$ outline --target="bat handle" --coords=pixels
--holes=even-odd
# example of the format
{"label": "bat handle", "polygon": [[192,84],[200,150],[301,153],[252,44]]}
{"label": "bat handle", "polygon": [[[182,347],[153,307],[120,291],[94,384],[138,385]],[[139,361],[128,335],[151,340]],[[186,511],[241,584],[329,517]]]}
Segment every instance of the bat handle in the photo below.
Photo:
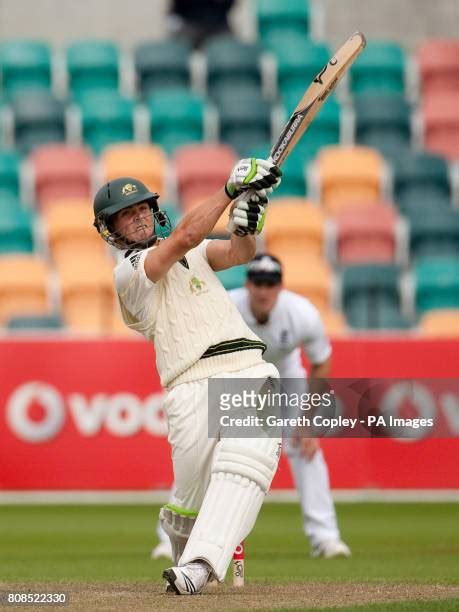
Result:
{"label": "bat handle", "polygon": [[[237,199],[239,201],[245,201],[245,202],[249,201],[251,197],[255,191],[252,189],[248,189],[242,193]],[[230,218],[227,225],[226,229],[230,234],[233,233],[236,228],[236,226],[232,219]]]}

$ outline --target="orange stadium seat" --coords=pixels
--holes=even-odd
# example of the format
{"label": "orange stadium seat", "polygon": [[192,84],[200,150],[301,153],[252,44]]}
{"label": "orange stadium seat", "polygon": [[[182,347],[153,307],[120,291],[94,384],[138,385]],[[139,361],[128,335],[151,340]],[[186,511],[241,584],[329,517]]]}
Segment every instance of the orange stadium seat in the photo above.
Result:
{"label": "orange stadium seat", "polygon": [[13,256],[1,256],[0,261],[0,324],[5,324],[12,316],[27,315],[42,315],[50,312],[49,293],[49,270],[45,261],[39,257],[32,255],[17,255]]}
{"label": "orange stadium seat", "polygon": [[93,214],[90,200],[80,202],[57,202],[48,205],[43,215],[47,233],[49,247],[53,257],[56,261],[64,257],[78,257],[82,254],[94,253],[96,255],[104,253],[104,244],[93,226]]}
{"label": "orange stadium seat", "polygon": [[78,256],[69,256],[58,260],[57,270],[60,283],[63,320],[71,330],[96,333],[106,333],[110,331],[115,300],[112,271],[112,266],[108,258],[102,255],[96,256],[92,253],[85,254],[80,252]]}
{"label": "orange stadium seat", "polygon": [[330,309],[326,309],[319,312],[326,332],[328,336],[332,338],[339,337],[346,335],[347,331],[347,327],[345,318],[342,312]]}
{"label": "orange stadium seat", "polygon": [[223,144],[200,144],[196,145],[188,145],[178,148],[174,156],[175,166],[179,196],[182,202],[182,209],[186,210],[222,188],[237,160],[236,154],[232,148]]}
{"label": "orange stadium seat", "polygon": [[370,208],[353,210],[345,210],[335,217],[337,234],[336,239],[336,246],[337,258],[340,264],[351,264],[369,262],[390,263],[394,261],[396,250],[396,224],[398,217],[397,211],[389,205],[381,204]]}
{"label": "orange stadium seat", "polygon": [[384,158],[373,148],[355,146],[357,147],[327,147],[320,152],[317,159],[317,169],[321,190],[321,199],[328,212],[336,212],[344,203],[352,201],[354,205],[366,206],[369,202],[381,199],[381,195],[384,172]]}
{"label": "orange stadium seat", "polygon": [[93,159],[91,153],[83,147],[72,146],[61,144],[50,144],[39,147],[32,152],[29,158],[33,168],[35,177],[35,187],[36,199],[41,207],[49,201],[62,198],[89,198],[91,194],[91,167]]}
{"label": "orange stadium seat", "polygon": [[146,184],[151,190],[160,193],[161,197],[166,197],[165,190],[165,179],[167,167],[167,158],[162,148],[155,145],[134,144],[128,143],[110,145],[105,148],[101,156],[101,160],[102,170],[106,181],[122,176],[129,176],[137,178]]}
{"label": "orange stadium seat", "polygon": [[422,95],[425,96],[437,92],[459,91],[459,39],[430,39],[423,43],[417,50],[417,57],[420,75],[420,83]]}
{"label": "orange stadium seat", "polygon": [[287,250],[283,249],[282,260],[284,271],[284,287],[306,297],[321,311],[329,310],[332,285],[332,271],[326,261],[315,256],[298,257],[297,250],[294,246]]}
{"label": "orange stadium seat", "polygon": [[444,156],[450,159],[455,160],[459,159],[459,90],[451,92],[443,92],[429,95],[424,99],[422,112],[424,127],[424,145],[427,150]]}
{"label": "orange stadium seat", "polygon": [[324,232],[325,218],[322,210],[306,199],[300,198],[280,198],[268,206],[266,221],[264,229],[264,234],[267,250],[274,255],[282,258],[283,252],[290,247],[296,249],[299,256],[306,255],[322,256],[324,244]]}
{"label": "orange stadium seat", "polygon": [[459,309],[435,309],[423,315],[419,323],[419,331],[423,336],[434,337],[442,337],[459,338]]}

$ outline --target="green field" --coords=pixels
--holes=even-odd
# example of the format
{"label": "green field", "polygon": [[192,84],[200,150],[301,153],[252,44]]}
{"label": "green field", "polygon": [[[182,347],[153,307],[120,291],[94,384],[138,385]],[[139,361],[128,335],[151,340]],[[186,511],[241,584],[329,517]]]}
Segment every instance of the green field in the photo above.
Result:
{"label": "green field", "polygon": [[[309,557],[307,541],[302,533],[298,504],[265,504],[255,529],[246,542],[246,596],[257,591],[275,593],[269,600],[261,601],[257,609],[307,609],[308,602],[294,608],[295,595],[303,591],[322,594],[331,593],[331,604],[345,610],[440,610],[458,609],[459,600],[453,601],[453,586],[458,584],[459,568],[458,505],[453,503],[357,503],[337,505],[337,510],[343,538],[353,549],[352,559],[314,560]],[[150,550],[156,541],[154,528],[159,507],[113,505],[85,506],[0,506],[0,591],[12,585],[69,585],[70,592],[79,585],[99,583],[100,593],[117,585],[135,584],[141,590],[156,582],[159,593],[160,575],[167,562],[149,560]],[[430,585],[439,590],[430,603],[416,600],[417,585]],[[236,597],[231,601],[231,589],[212,593],[212,601],[221,595],[224,609],[236,609],[240,600]],[[361,593],[379,592],[374,605],[364,599],[364,605],[352,604],[353,586]],[[285,593],[287,586],[292,588],[291,606],[281,597],[276,601],[276,592]],[[394,594],[388,599],[407,603],[385,605],[381,588]],[[411,587],[414,596],[404,596]],[[314,604],[314,609],[332,609],[323,607]]]}

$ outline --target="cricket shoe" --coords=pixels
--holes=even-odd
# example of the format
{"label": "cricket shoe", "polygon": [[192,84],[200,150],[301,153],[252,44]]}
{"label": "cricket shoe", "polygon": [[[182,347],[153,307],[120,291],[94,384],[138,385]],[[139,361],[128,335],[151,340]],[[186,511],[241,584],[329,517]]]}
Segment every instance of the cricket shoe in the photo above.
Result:
{"label": "cricket shoe", "polygon": [[316,558],[320,557],[328,559],[339,557],[351,557],[351,550],[343,541],[339,540],[328,540],[319,543],[313,547],[311,552],[311,556]]}
{"label": "cricket shoe", "polygon": [[208,582],[212,572],[211,568],[207,563],[200,561],[187,563],[183,566],[169,568],[163,571],[162,577],[167,581],[169,586],[174,590],[177,595],[193,595],[201,593]]}
{"label": "cricket shoe", "polygon": [[156,547],[152,549],[151,554],[151,558],[155,560],[162,558],[166,558],[172,561],[172,550],[171,546],[170,541],[161,541]]}

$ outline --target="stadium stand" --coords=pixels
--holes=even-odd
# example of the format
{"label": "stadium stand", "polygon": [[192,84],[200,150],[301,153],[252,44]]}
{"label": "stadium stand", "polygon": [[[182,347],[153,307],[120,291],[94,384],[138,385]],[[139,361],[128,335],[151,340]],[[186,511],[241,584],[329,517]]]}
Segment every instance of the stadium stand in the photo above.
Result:
{"label": "stadium stand", "polygon": [[459,308],[454,309],[437,309],[431,310],[423,315],[419,322],[418,329],[421,335],[433,338],[455,338],[459,337]]}
{"label": "stadium stand", "polygon": [[116,44],[110,41],[98,40],[81,40],[73,43],[66,48],[66,59],[69,91],[76,97],[87,91],[105,89],[119,91],[119,51]]}
{"label": "stadium stand", "polygon": [[34,250],[34,226],[35,216],[31,210],[24,207],[16,197],[8,194],[0,198],[0,253],[32,253]]}
{"label": "stadium stand", "polygon": [[244,283],[246,278],[246,268],[245,264],[240,266],[236,266],[232,268],[218,272],[217,275],[225,288],[225,289],[229,290],[241,287]]}
{"label": "stadium stand", "polygon": [[450,257],[436,257],[434,258],[425,258],[417,262],[414,266],[415,288],[415,303],[416,311],[420,314],[430,310],[442,308],[459,308],[459,259]]}
{"label": "stadium stand", "polygon": [[35,191],[35,198],[40,207],[45,206],[48,202],[58,199],[89,198],[91,194],[91,176],[93,159],[91,153],[86,149],[82,147],[59,144],[48,144],[36,148],[29,157],[29,161],[33,170]]}
{"label": "stadium stand", "polygon": [[134,61],[138,90],[145,99],[152,93],[161,89],[174,87],[187,88],[190,84],[190,71],[189,64],[191,48],[188,44],[181,40],[166,39],[161,41],[148,41],[137,46],[134,50]]}
{"label": "stadium stand", "polygon": [[45,41],[23,40],[11,40],[2,44],[0,54],[0,65],[2,81],[2,88],[6,95],[9,97],[22,92],[25,96],[28,90],[44,89],[49,90],[51,86],[51,54],[49,45]]}
{"label": "stadium stand", "polygon": [[12,316],[25,315],[48,314],[50,310],[49,291],[49,269],[45,261],[41,257],[29,254],[12,255],[4,255],[0,257],[0,323],[4,325]]}
{"label": "stadium stand", "polygon": [[380,94],[395,93],[403,94],[405,90],[405,82],[406,54],[400,45],[391,41],[379,40],[368,40],[365,50],[350,69],[350,86],[352,94],[359,94],[371,92]]}
{"label": "stadium stand", "polygon": [[420,78],[420,88],[422,96],[427,96],[440,92],[459,91],[459,39],[430,39],[422,43],[417,50],[417,60],[419,68]]}
{"label": "stadium stand", "polygon": [[7,194],[18,198],[20,194],[20,171],[21,157],[17,151],[13,149],[0,149],[0,198]]}
{"label": "stadium stand", "polygon": [[31,330],[35,333],[37,331],[42,331],[43,333],[47,333],[51,331],[62,330],[64,327],[64,323],[59,314],[48,314],[40,316],[34,315],[13,316],[7,322],[6,327],[8,330],[30,332]]}
{"label": "stadium stand", "polygon": [[457,111],[459,104],[459,90],[457,91],[445,91],[433,93],[425,97],[422,104],[422,118],[424,130],[423,134],[425,147],[428,151],[442,155],[451,160],[459,160],[459,115]]}
{"label": "stadium stand", "polygon": [[459,256],[459,211],[441,207],[439,207],[435,210],[423,210],[421,215],[419,207],[413,215],[408,217],[410,222],[410,252],[412,260],[422,257],[439,256]]}
{"label": "stadium stand", "polygon": [[325,311],[330,308],[332,291],[333,277],[332,269],[326,261],[316,256],[297,257],[296,249],[292,248],[283,252],[282,257],[284,272],[284,286],[288,289],[306,297],[321,311]]}
{"label": "stadium stand", "polygon": [[105,147],[100,157],[102,174],[106,180],[111,180],[120,176],[134,176],[146,184],[151,189],[156,192],[160,193],[163,198],[166,194],[167,157],[163,149],[156,145],[148,144],[122,143],[120,144],[115,144]]}
{"label": "stadium stand", "polygon": [[384,150],[389,148],[403,150],[409,148],[411,143],[411,112],[409,104],[401,94],[369,92],[356,95],[354,99],[355,119],[355,141],[360,144]]}
{"label": "stadium stand", "polygon": [[254,4],[257,25],[259,38],[264,41],[270,36],[278,32],[288,35],[297,33],[305,37],[309,34],[310,24],[310,10],[309,3],[304,0],[288,0],[290,2],[280,3],[276,0],[257,0]]}

